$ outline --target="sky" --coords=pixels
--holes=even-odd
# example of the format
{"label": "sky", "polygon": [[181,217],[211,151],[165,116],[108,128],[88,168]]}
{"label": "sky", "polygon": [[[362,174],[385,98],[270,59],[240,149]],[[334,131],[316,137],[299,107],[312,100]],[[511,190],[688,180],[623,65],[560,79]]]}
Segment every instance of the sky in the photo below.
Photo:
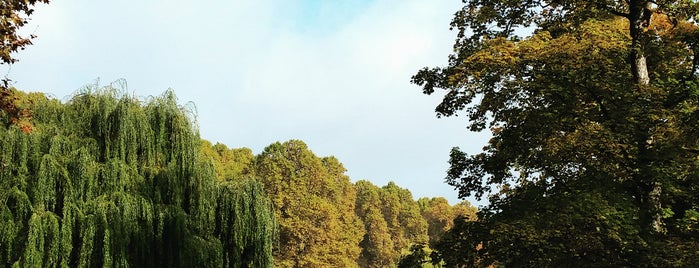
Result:
{"label": "sky", "polygon": [[[247,147],[258,153],[271,143],[293,139],[302,139],[317,156],[336,156],[344,165],[352,181],[366,179],[381,187],[391,180],[410,190],[415,198],[443,196],[453,204],[459,201],[455,190],[444,183],[450,148],[457,146],[469,153],[479,153],[490,134],[468,132],[466,117],[436,118],[433,108],[442,100],[440,95],[424,96],[419,86],[410,83],[410,79],[420,68],[446,65],[456,33],[449,30],[449,23],[460,6],[457,0],[235,0],[185,1],[179,0],[111,1],[63,0],[38,6],[31,22],[23,31],[37,35],[34,44],[16,55],[19,62],[1,71],[15,81],[14,87],[27,91],[41,91],[66,102],[79,88],[99,82],[103,86],[120,79],[127,81],[127,92],[141,97],[156,96],[171,88],[182,104],[195,105],[201,138],[236,148]],[[474,204],[485,204],[469,199]]]}

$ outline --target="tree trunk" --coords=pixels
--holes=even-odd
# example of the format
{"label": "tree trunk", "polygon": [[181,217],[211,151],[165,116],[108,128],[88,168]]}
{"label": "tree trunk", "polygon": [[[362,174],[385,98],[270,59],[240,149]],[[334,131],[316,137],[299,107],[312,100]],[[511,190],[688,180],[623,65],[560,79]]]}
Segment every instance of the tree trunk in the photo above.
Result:
{"label": "tree trunk", "polygon": [[[644,87],[649,85],[650,79],[644,51],[644,41],[643,39],[644,29],[649,26],[652,14],[651,5],[651,1],[631,0],[629,3],[629,9],[630,35],[632,39],[630,60],[633,76],[638,87]],[[645,223],[652,234],[662,233],[664,230],[662,220],[662,207],[660,199],[662,190],[661,186],[650,174],[645,167],[640,169],[639,180],[637,183],[644,185],[645,191],[642,204],[645,211],[641,214],[646,214]],[[639,141],[639,146],[643,147],[639,152],[645,153],[649,152],[648,148],[651,144],[649,142],[652,137],[648,137],[648,141]],[[640,163],[638,164],[646,166],[649,163]],[[640,160],[648,157],[641,155]]]}
{"label": "tree trunk", "polygon": [[630,35],[632,39],[631,62],[632,72],[636,83],[640,86],[644,86],[649,84],[650,80],[647,67],[642,38],[644,29],[650,24],[651,14],[651,2],[647,1],[632,1],[630,3],[629,17],[630,25]]}

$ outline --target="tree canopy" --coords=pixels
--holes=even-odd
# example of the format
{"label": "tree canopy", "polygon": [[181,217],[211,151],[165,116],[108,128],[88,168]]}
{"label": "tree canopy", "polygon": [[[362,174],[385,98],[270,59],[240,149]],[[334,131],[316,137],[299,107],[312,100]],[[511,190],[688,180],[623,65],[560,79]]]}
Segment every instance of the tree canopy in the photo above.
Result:
{"label": "tree canopy", "polygon": [[384,267],[397,265],[402,254],[416,244],[424,245],[429,240],[428,233],[428,220],[421,215],[418,203],[407,189],[401,188],[392,181],[383,187],[379,187],[366,180],[360,180],[355,183],[357,194],[356,213],[364,223],[365,234],[360,244],[363,248],[357,263],[362,267]]}
{"label": "tree canopy", "polygon": [[355,265],[360,252],[359,243],[364,233],[360,220],[354,212],[356,193],[348,177],[344,174],[345,170],[341,163],[334,157],[321,158],[314,155],[302,141],[293,140],[282,143],[274,143],[254,158],[254,169],[271,198],[279,224],[280,246],[275,252],[275,265],[282,267],[317,267],[340,266],[346,267]]}
{"label": "tree canopy", "polygon": [[[341,163],[335,157],[318,157],[300,140],[272,144],[256,156],[248,148],[232,149],[220,143],[214,145],[199,137],[190,108],[180,105],[171,91],[144,101],[123,93],[116,83],[105,87],[87,86],[64,103],[37,93],[16,93],[35,113],[35,131],[26,134],[16,124],[0,128],[0,204],[0,262],[2,266],[61,267],[69,266],[268,267],[274,265],[282,267],[314,267],[341,266],[384,267],[397,265],[400,257],[411,249],[437,239],[445,233],[427,233],[432,221],[409,191],[392,182],[381,188],[363,180],[351,184]],[[458,210],[476,210],[469,205],[459,204],[451,207],[442,197],[439,208],[450,212],[439,216],[446,222]]]}
{"label": "tree canopy", "polygon": [[[470,253],[459,259],[447,260],[450,264],[524,266],[556,265],[595,266],[682,266],[698,262],[696,229],[698,168],[697,102],[699,94],[696,51],[699,30],[694,21],[699,5],[694,1],[483,1],[464,1],[465,7],[456,13],[451,25],[459,31],[448,66],[421,70],[413,78],[413,82],[423,86],[423,93],[433,94],[437,88],[446,90],[443,101],[436,108],[437,116],[453,116],[465,112],[474,131],[490,130],[493,135],[481,154],[469,155],[454,147],[451,154],[446,182],[458,189],[460,196],[489,197],[490,205],[479,213],[478,221],[458,223],[439,249],[444,253],[457,248]],[[533,31],[527,36],[518,36],[526,27]]]}

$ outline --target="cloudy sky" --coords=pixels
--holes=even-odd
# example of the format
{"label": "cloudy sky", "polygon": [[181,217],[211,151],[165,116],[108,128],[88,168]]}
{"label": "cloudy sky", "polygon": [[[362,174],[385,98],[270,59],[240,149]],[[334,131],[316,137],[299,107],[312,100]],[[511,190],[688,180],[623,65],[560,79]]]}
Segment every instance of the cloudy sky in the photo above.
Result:
{"label": "cloudy sky", "polygon": [[102,85],[123,78],[128,82],[128,92],[143,97],[160,94],[169,88],[173,89],[182,103],[193,102],[197,109],[201,137],[233,147],[249,147],[257,154],[272,142],[293,139],[303,139],[318,156],[334,155],[345,165],[352,180],[367,179],[378,185],[393,181],[411,191],[415,197],[445,196],[452,204],[458,201],[456,191],[443,183],[450,148],[456,145],[471,153],[479,152],[487,139],[487,134],[467,132],[465,117],[436,119],[433,111],[441,97],[422,95],[419,87],[410,83],[410,77],[422,67],[445,65],[456,33],[449,31],[449,23],[460,2],[456,0],[236,0],[184,1],[180,0],[112,1],[62,0],[38,7],[31,24],[25,30],[38,36],[33,45],[17,55],[21,61],[5,71],[19,89],[30,91],[41,91],[65,101],[78,89],[99,79]]}

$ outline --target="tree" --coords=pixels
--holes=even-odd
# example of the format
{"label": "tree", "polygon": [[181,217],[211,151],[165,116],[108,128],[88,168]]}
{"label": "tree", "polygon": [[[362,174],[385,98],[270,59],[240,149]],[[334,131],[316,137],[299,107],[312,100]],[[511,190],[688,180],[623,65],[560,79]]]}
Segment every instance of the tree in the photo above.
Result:
{"label": "tree", "polygon": [[[490,205],[479,213],[479,221],[463,224],[457,231],[465,249],[476,252],[460,262],[531,266],[555,263],[573,263],[592,266],[602,263],[630,266],[672,266],[692,263],[697,258],[695,225],[683,225],[691,221],[698,203],[692,189],[697,186],[697,80],[697,27],[693,23],[699,5],[693,1],[465,1],[465,7],[456,14],[451,26],[460,32],[447,67],[420,70],[413,78],[413,82],[423,86],[423,93],[432,94],[438,87],[447,90],[442,103],[436,107],[437,116],[453,116],[465,110],[472,131],[492,130],[493,136],[482,153],[468,156],[457,148],[452,149],[447,182],[457,188],[461,197],[475,195],[478,199],[490,193]],[[588,238],[589,244],[555,234],[556,230],[573,230],[573,234]],[[522,38],[514,33],[523,27],[533,27],[532,35]],[[555,244],[558,250],[526,251],[535,247]],[[591,237],[580,230],[596,230]]]}
{"label": "tree", "polygon": [[365,180],[361,180],[355,183],[357,193],[356,214],[363,220],[366,233],[361,243],[362,253],[358,262],[361,267],[379,267],[396,266],[403,251],[409,250],[412,244],[424,244],[428,241],[426,220],[422,217],[418,203],[414,200],[409,190],[400,187],[392,181],[380,188]]}
{"label": "tree", "polygon": [[381,188],[380,196],[383,207],[383,214],[391,233],[396,254],[400,254],[402,250],[408,249],[412,243],[426,243],[428,239],[428,224],[422,216],[418,204],[413,198],[409,190],[401,188],[392,181]]}
{"label": "tree", "polygon": [[276,227],[270,201],[259,182],[252,179],[241,179],[235,182],[218,182],[211,161],[200,156],[200,139],[188,109],[179,105],[173,93],[169,92],[144,102],[127,95],[111,85],[106,87],[89,86],[79,92],[65,104],[38,94],[22,94],[22,98],[32,99],[36,130],[30,134],[22,132],[18,126],[0,127],[0,190],[0,267],[51,267],[126,266],[149,267],[155,266],[178,267],[272,267],[272,248]]}
{"label": "tree", "polygon": [[275,251],[275,265],[282,267],[321,267],[336,266],[347,267],[354,266],[361,250],[359,244],[364,234],[361,222],[355,213],[356,192],[348,177],[344,175],[345,169],[334,156],[321,158],[314,155],[302,141],[293,140],[283,143],[274,143],[264,149],[254,160],[255,173],[259,178],[274,204],[275,216],[279,223],[279,244]]}
{"label": "tree", "polygon": [[[458,259],[471,250],[462,247],[457,243],[452,243],[455,239],[450,239],[451,233],[456,229],[460,229],[460,225],[475,220],[477,209],[471,205],[468,201],[463,201],[452,206],[449,205],[447,200],[443,197],[429,198],[424,197],[417,200],[417,204],[421,214],[428,226],[429,243],[419,242],[414,243],[410,246],[408,254],[402,255],[398,263],[398,267],[422,267],[424,264],[431,268],[428,263],[432,263],[433,266],[441,267],[443,259],[448,263],[455,263],[448,258],[454,258]],[[442,249],[439,251],[432,251],[429,247],[437,247]]]}
{"label": "tree", "polygon": [[[31,39],[35,38],[35,35],[23,36],[18,33],[18,30],[28,23],[29,17],[34,12],[33,7],[36,3],[43,3],[48,4],[49,0],[9,0],[0,2],[0,35],[2,39],[0,42],[0,64],[10,64],[14,63],[18,60],[11,55],[19,50],[23,50],[26,46],[31,45]],[[8,84],[10,80],[4,77],[0,86],[0,109],[2,117],[10,123],[19,125],[24,132],[31,132],[31,126],[28,122],[31,117],[31,113],[17,104],[16,90],[9,87]]]}
{"label": "tree", "polygon": [[464,200],[452,206],[453,216],[454,214],[454,219],[461,217],[466,220],[469,221],[473,221],[477,219],[477,215],[478,209],[472,205],[469,201]]}
{"label": "tree", "polygon": [[355,183],[355,187],[357,192],[357,203],[355,209],[356,213],[364,224],[365,234],[360,244],[362,250],[359,258],[357,262],[361,267],[384,267],[391,266],[398,256],[395,251],[392,237],[387,223],[382,212],[383,206],[380,196],[381,189],[370,182],[365,180],[360,180]]}
{"label": "tree", "polygon": [[466,220],[476,220],[476,208],[472,206],[466,201],[461,202],[453,206],[449,205],[448,200],[442,197],[429,198],[423,197],[417,201],[420,206],[420,209],[422,216],[426,221],[428,225],[429,246],[433,246],[441,239],[444,234],[454,226],[454,220],[458,217],[462,217]]}

